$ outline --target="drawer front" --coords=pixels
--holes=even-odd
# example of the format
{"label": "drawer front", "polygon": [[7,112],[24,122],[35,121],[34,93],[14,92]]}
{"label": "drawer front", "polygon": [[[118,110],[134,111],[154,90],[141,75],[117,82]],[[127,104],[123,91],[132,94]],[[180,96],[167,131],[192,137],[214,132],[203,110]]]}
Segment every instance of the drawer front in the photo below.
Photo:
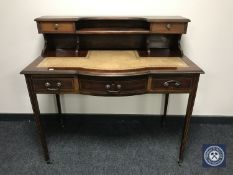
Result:
{"label": "drawer front", "polygon": [[75,23],[73,22],[39,22],[38,24],[40,34],[41,33],[75,33]]}
{"label": "drawer front", "polygon": [[33,78],[33,84],[34,90],[38,93],[74,93],[78,91],[78,81],[74,78],[54,78],[50,77],[52,78]]}
{"label": "drawer front", "polygon": [[157,92],[188,92],[191,90],[192,86],[192,77],[188,77],[170,76],[159,76],[158,78],[155,76],[153,76],[151,82],[151,90]]}
{"label": "drawer front", "polygon": [[151,27],[151,32],[154,33],[166,33],[170,34],[168,33],[175,34],[181,34],[186,33],[187,27],[187,23],[152,23],[150,29]]}
{"label": "drawer front", "polygon": [[80,93],[95,95],[107,95],[111,96],[124,95],[130,95],[146,93],[147,87],[147,80],[146,76],[130,77],[119,78],[115,77],[111,78],[106,78],[83,76],[85,77],[79,77]]}

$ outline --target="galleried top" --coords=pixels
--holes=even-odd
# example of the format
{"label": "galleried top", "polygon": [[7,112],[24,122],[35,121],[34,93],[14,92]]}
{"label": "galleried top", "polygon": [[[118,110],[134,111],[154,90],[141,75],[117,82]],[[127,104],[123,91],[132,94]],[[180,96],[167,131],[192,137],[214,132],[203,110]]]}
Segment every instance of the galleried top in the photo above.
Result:
{"label": "galleried top", "polygon": [[201,72],[201,70],[187,58],[183,56],[183,53],[180,44],[182,34],[186,34],[188,24],[190,20],[186,18],[178,16],[153,16],[141,17],[137,16],[121,17],[102,17],[52,16],[43,16],[35,19],[39,33],[43,34],[45,42],[41,57],[33,69],[40,71],[48,69],[59,70],[80,70],[111,71],[122,71],[145,70],[149,71],[162,69],[161,71],[171,70],[190,71]]}
{"label": "galleried top", "polygon": [[34,20],[37,22],[39,33],[43,33],[46,42],[46,46],[41,56],[85,56],[88,50],[137,50],[140,56],[182,56],[182,52],[179,44],[181,37],[181,35],[186,33],[189,19],[177,16],[139,17],[71,17],[43,16]]}

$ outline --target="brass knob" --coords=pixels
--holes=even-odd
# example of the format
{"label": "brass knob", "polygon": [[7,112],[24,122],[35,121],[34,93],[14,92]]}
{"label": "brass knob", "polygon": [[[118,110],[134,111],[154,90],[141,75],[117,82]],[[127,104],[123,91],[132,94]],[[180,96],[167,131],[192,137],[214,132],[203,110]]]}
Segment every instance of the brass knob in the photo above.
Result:
{"label": "brass knob", "polygon": [[62,85],[62,83],[61,82],[57,82],[57,87],[61,87]]}
{"label": "brass knob", "polygon": [[46,82],[45,85],[45,87],[50,87],[52,85],[48,82]]}
{"label": "brass knob", "polygon": [[167,24],[166,26],[167,30],[170,30],[171,28],[171,24]]}
{"label": "brass knob", "polygon": [[58,30],[59,26],[60,25],[56,23],[54,26],[54,29],[57,30]]}

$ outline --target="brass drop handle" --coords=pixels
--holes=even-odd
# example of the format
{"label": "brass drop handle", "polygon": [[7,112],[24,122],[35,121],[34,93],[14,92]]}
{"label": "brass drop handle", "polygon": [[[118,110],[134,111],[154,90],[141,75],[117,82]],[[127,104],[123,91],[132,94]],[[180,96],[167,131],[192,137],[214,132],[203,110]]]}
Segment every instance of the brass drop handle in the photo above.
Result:
{"label": "brass drop handle", "polygon": [[57,24],[54,24],[54,30],[58,30],[59,28],[59,24],[55,23]]}
{"label": "brass drop handle", "polygon": [[[112,85],[108,84],[104,86],[106,87],[105,88],[107,92],[112,93],[116,93],[120,92],[120,91],[122,87],[122,85],[120,84],[114,85],[116,84],[110,84]],[[115,86],[117,90],[111,90],[112,86],[114,88]]]}
{"label": "brass drop handle", "polygon": [[57,82],[56,84],[57,88],[51,88],[51,83],[47,82],[45,84],[46,89],[50,91],[58,91],[62,85],[62,83],[61,82]]}
{"label": "brass drop handle", "polygon": [[177,87],[181,86],[181,83],[178,81],[174,80],[170,80],[163,83],[164,88],[165,87],[169,87],[172,83],[173,84]]}
{"label": "brass drop handle", "polygon": [[170,30],[171,28],[171,24],[167,24],[166,26],[167,30]]}

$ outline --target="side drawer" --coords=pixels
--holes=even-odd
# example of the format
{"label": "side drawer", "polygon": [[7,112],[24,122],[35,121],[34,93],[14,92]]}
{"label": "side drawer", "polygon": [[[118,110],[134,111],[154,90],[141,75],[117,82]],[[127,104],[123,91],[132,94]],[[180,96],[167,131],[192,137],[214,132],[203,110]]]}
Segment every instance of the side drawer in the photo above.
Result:
{"label": "side drawer", "polygon": [[160,23],[152,23],[150,27],[151,32],[154,33],[163,33],[170,34],[168,33],[173,34],[182,34],[186,33],[187,27],[187,23],[176,23],[172,22],[168,23],[166,22],[162,22]]}
{"label": "side drawer", "polygon": [[94,95],[104,95],[109,96],[132,95],[146,93],[148,80],[146,76],[123,77],[104,77],[84,76],[80,76],[79,79],[79,85],[80,93]]}
{"label": "side drawer", "polygon": [[152,76],[151,79],[151,91],[156,92],[162,92],[160,93],[167,92],[188,92],[191,90],[192,86],[192,77],[180,76],[176,76],[167,75],[163,76],[158,76],[160,77]]}
{"label": "side drawer", "polygon": [[76,78],[68,78],[60,77],[62,78],[56,77],[57,78],[50,77],[46,78],[42,77],[40,78],[37,77],[32,79],[33,83],[33,87],[36,92],[39,93],[74,93],[78,92],[78,82]]}
{"label": "side drawer", "polygon": [[75,23],[73,22],[38,22],[38,27],[39,33],[75,33]]}

